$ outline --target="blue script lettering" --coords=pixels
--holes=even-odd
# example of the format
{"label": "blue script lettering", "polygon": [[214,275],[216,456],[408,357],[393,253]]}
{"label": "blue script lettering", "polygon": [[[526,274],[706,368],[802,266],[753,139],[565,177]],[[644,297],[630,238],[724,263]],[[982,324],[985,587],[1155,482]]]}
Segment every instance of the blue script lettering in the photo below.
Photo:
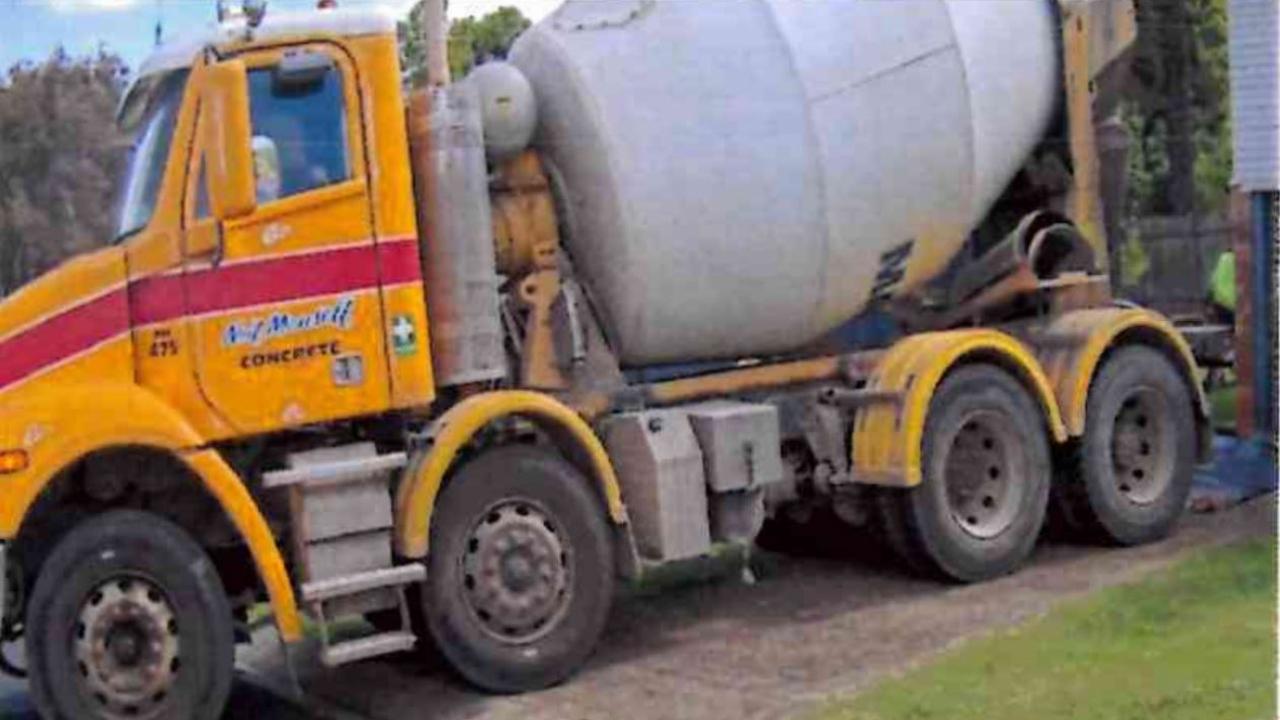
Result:
{"label": "blue script lettering", "polygon": [[252,345],[257,346],[275,338],[323,328],[351,329],[355,299],[348,296],[337,300],[334,304],[320,307],[309,313],[297,314],[278,312],[270,315],[229,324],[223,332],[223,345],[228,346]]}

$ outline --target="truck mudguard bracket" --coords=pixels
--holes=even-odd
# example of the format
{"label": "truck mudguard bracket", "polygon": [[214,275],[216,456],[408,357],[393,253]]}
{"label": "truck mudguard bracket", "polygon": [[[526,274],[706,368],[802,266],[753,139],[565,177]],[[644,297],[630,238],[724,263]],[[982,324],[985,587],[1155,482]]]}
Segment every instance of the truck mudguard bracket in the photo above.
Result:
{"label": "truck mudguard bracket", "polygon": [[599,484],[601,496],[611,519],[618,524],[625,524],[627,519],[616,474],[604,446],[586,422],[567,406],[545,394],[523,391],[497,391],[472,396],[450,409],[433,424],[433,444],[412,461],[399,487],[396,499],[396,545],[398,554],[405,558],[420,559],[428,554],[431,516],[435,502],[446,475],[460,451],[477,432],[494,421],[505,417],[524,416],[555,435],[558,447],[568,451],[570,459],[582,458],[591,477]]}
{"label": "truck mudguard bracket", "polygon": [[1046,427],[1053,442],[1065,442],[1067,435],[1051,385],[1039,363],[1026,346],[1008,334],[991,329],[965,329],[912,335],[889,349],[877,367],[866,390],[901,397],[900,402],[874,404],[861,409],[855,415],[852,435],[853,479],[860,483],[911,488],[922,481],[921,457],[923,436],[930,402],[936,389],[950,369],[971,359],[989,362],[1007,369],[1024,385],[1042,408]]}

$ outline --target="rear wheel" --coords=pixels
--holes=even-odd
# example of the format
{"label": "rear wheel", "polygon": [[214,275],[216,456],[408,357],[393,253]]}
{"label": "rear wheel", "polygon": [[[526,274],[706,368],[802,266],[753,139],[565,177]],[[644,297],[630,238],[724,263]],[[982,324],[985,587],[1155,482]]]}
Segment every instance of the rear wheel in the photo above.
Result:
{"label": "rear wheel", "polygon": [[1017,381],[1001,369],[986,364],[961,367],[946,378],[933,397],[926,422],[922,446],[922,484],[907,490],[885,490],[877,499],[883,527],[892,545],[913,568],[961,582],[977,581],[1009,573],[1021,565],[1033,548],[1044,521],[1049,489],[1049,452],[1040,410]]}
{"label": "rear wheel", "polygon": [[1130,546],[1167,536],[1183,510],[1192,485],[1195,459],[1195,421],[1188,387],[1172,361],[1158,351],[1141,345],[1117,349],[1097,372],[1087,403],[1085,432],[1066,467],[1067,476],[1054,488],[1057,502],[1068,525],[1092,539]]}
{"label": "rear wheel", "polygon": [[43,717],[62,719],[214,720],[220,716],[229,694],[233,668],[233,630],[229,606],[220,580],[208,556],[185,532],[166,520],[141,512],[115,511],[93,519],[69,531],[44,563],[28,606],[27,641],[31,694]]}
{"label": "rear wheel", "polygon": [[614,576],[612,544],[601,503],[586,479],[573,466],[555,454],[535,448],[517,447],[492,450],[464,466],[443,490],[433,513],[428,579],[423,598],[423,612],[439,650],[462,675],[477,686],[495,692],[519,692],[543,688],[564,680],[587,659],[603,630],[613,596]]}

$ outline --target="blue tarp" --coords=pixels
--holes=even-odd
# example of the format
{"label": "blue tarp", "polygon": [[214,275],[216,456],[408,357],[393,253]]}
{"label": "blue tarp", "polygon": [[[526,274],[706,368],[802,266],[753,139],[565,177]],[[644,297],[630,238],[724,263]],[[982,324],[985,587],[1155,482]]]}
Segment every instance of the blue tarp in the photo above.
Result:
{"label": "blue tarp", "polygon": [[1242,440],[1228,435],[1217,435],[1213,442],[1214,458],[1210,464],[1196,470],[1193,497],[1208,497],[1233,504],[1277,490],[1277,467],[1275,455],[1263,442],[1255,440]]}

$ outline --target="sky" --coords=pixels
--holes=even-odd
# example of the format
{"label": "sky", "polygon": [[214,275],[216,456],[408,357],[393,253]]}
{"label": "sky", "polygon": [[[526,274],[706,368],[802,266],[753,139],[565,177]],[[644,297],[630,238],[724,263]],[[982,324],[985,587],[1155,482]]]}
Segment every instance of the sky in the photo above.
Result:
{"label": "sky", "polygon": [[[214,20],[216,0],[0,0],[0,71],[24,60],[41,61],[60,45],[73,55],[91,54],[103,47],[122,56],[131,68],[138,66],[154,46],[157,21],[161,24],[164,37],[170,40],[203,27]],[[484,15],[502,5],[514,5],[536,22],[560,4],[560,0],[450,0],[450,16]],[[402,17],[413,4],[412,0],[337,0],[341,6],[387,6]],[[314,8],[315,0],[268,0],[268,10]],[[229,5],[238,5],[240,0],[230,0]]]}

